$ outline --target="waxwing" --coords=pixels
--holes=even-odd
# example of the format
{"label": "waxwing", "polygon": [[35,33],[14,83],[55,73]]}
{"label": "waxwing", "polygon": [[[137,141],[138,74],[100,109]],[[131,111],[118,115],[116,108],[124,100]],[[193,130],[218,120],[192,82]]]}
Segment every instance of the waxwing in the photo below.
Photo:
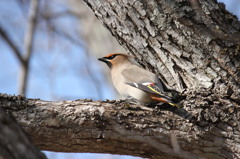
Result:
{"label": "waxwing", "polygon": [[154,74],[136,65],[134,57],[126,54],[120,53],[113,53],[104,57],[97,59],[107,64],[111,71],[112,80],[115,88],[121,95],[128,98],[132,98],[136,100],[142,104],[147,104],[158,103],[163,102],[173,106],[179,107],[174,101],[173,96],[175,96],[178,92],[172,89],[168,89],[164,83]]}

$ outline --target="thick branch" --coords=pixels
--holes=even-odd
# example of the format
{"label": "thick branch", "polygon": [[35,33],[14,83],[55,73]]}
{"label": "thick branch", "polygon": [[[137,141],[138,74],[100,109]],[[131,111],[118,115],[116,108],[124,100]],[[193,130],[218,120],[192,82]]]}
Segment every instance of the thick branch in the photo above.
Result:
{"label": "thick branch", "polygon": [[[185,103],[188,111],[181,109],[177,109],[167,110],[154,108],[153,111],[145,110],[140,109],[143,106],[133,105],[122,102],[110,101],[106,102],[86,100],[66,101],[53,102],[36,99],[26,99],[22,97],[11,96],[2,94],[0,98],[0,106],[13,114],[19,123],[32,138],[33,142],[43,150],[67,152],[85,152],[106,153],[132,155],[151,158],[159,158],[159,156],[166,158],[230,158],[239,157],[240,150],[235,147],[240,146],[239,111],[233,107],[229,107],[222,111],[219,108],[222,103],[217,107],[206,107],[203,102],[209,102],[215,96],[209,96],[207,91],[202,90],[197,96],[207,96],[200,100],[195,102],[191,99],[193,96],[188,97],[189,102]],[[194,105],[200,105],[195,108]],[[236,124],[232,121],[238,121]],[[196,92],[188,92],[194,94]]]}

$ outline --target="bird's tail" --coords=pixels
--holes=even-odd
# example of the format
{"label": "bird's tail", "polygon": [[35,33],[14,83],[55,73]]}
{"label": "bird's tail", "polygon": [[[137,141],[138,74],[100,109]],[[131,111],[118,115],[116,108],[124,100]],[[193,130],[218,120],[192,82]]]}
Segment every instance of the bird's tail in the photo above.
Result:
{"label": "bird's tail", "polygon": [[153,95],[151,97],[153,100],[161,102],[166,103],[172,106],[179,108],[183,107],[182,106],[176,103],[175,103],[171,100],[166,98]]}

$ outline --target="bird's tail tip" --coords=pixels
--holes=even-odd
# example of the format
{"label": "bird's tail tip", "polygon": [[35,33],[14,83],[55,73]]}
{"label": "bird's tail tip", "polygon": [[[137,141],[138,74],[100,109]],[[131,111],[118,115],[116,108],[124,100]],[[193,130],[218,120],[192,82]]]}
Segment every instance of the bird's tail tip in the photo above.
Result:
{"label": "bird's tail tip", "polygon": [[169,105],[179,108],[183,108],[183,106],[179,104],[173,103],[168,103]]}

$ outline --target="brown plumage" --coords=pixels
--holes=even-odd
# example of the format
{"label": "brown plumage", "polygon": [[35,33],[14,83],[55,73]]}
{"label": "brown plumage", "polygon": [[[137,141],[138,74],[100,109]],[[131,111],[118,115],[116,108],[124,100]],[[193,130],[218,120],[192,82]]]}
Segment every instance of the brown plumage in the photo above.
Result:
{"label": "brown plumage", "polygon": [[114,85],[117,90],[122,96],[134,98],[135,99],[139,102],[143,104],[155,103],[160,102],[164,102],[174,106],[175,106],[179,107],[172,101],[170,97],[166,95],[165,89],[169,90],[156,75],[136,65],[134,61],[134,57],[126,54],[120,53],[113,53],[101,58],[98,59],[101,61],[105,62],[109,67],[111,71],[112,80]]}

